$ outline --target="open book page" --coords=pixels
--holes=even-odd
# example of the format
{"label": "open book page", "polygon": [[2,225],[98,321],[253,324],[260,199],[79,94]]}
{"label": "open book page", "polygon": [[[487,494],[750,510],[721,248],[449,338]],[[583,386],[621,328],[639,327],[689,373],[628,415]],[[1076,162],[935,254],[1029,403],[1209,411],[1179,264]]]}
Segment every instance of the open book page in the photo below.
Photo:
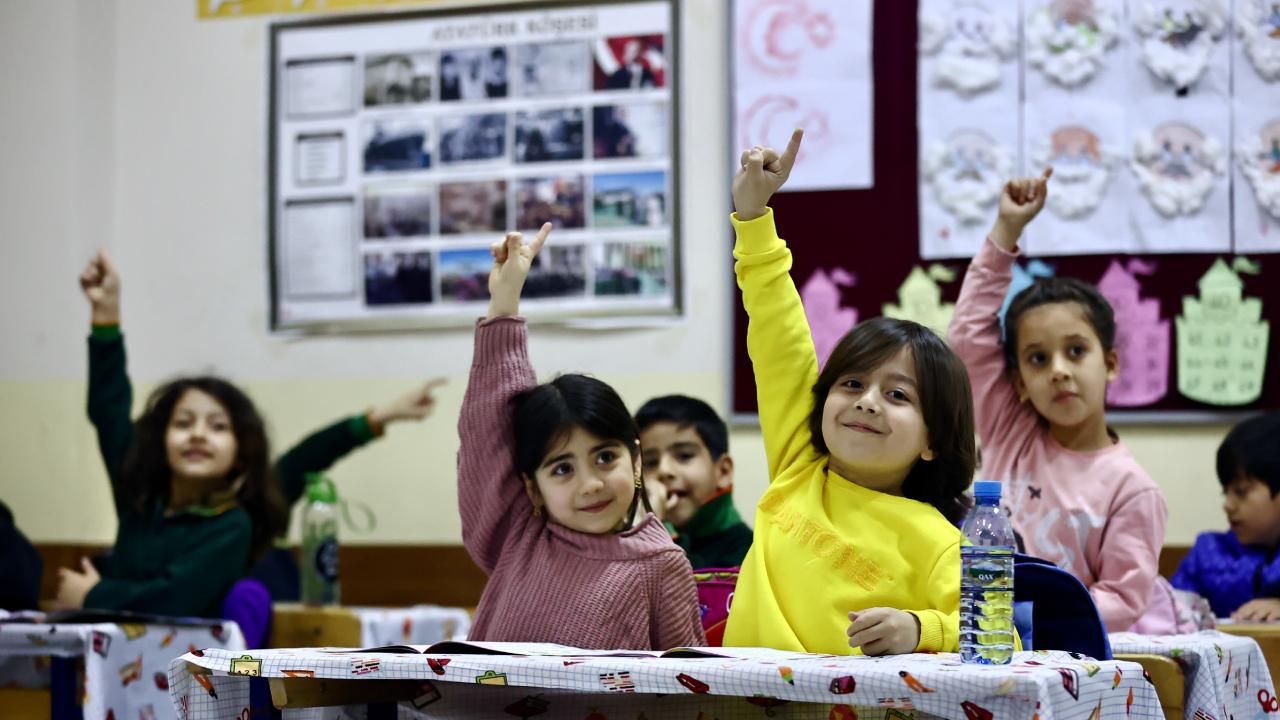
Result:
{"label": "open book page", "polygon": [[836,656],[810,654],[798,651],[788,651],[769,648],[749,647],[683,647],[667,650],[660,655],[664,658],[726,658],[749,659],[780,662],[801,659],[811,659],[825,657],[840,657]]}
{"label": "open book page", "polygon": [[579,657],[603,656],[616,657],[659,657],[658,652],[639,650],[592,650],[552,643],[520,642],[444,641],[429,645],[397,645],[358,649],[331,648],[326,650],[335,652],[386,653],[452,655],[502,655],[525,656]]}

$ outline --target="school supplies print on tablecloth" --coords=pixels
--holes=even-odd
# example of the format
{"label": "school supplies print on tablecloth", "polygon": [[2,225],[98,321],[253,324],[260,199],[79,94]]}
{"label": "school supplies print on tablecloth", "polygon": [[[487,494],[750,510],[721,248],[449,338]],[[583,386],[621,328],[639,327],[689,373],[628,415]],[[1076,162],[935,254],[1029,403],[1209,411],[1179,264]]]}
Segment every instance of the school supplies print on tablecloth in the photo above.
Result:
{"label": "school supplies print on tablecloth", "polygon": [[1243,282],[1239,274],[1258,274],[1260,265],[1238,256],[1230,267],[1219,257],[1199,282],[1200,297],[1183,297],[1183,314],[1176,319],[1179,392],[1190,399],[1213,405],[1226,406],[1245,405],[1257,399],[1261,393],[1268,345],[1269,323],[1261,318],[1262,304],[1259,298],[1243,297]]}
{"label": "school supplies print on tablecloth", "polygon": [[[996,669],[963,665],[955,654],[911,655],[888,658],[807,654],[752,648],[678,649],[662,653],[587,651],[556,646],[512,645],[532,654],[460,654],[467,646],[453,642],[446,657],[431,648],[403,648],[404,652],[300,650],[260,651],[262,677],[281,677],[285,671],[311,670],[315,679],[348,679],[351,666],[376,658],[381,679],[413,679],[431,683],[441,698],[432,704],[432,712],[452,716],[464,698],[471,706],[469,717],[512,715],[519,717],[558,716],[586,701],[590,710],[606,716],[621,707],[615,699],[627,698],[627,717],[636,717],[641,707],[652,718],[703,712],[718,718],[757,716],[789,704],[797,714],[805,707],[821,708],[824,717],[883,717],[890,711],[913,718],[976,718],[1051,716],[1057,720],[1159,718],[1159,702],[1137,664],[1092,659],[1060,652],[1018,653],[1012,666]],[[233,653],[212,652],[178,658],[170,667],[170,692],[183,720],[230,720],[244,707],[223,697],[246,698],[248,678],[226,675]],[[219,698],[213,697],[199,680],[199,672],[213,672]],[[502,642],[472,647],[472,652],[503,653]]]}
{"label": "school supplies print on tablecloth", "polygon": [[933,264],[926,269],[921,266],[914,267],[898,289],[898,303],[885,303],[881,311],[885,317],[914,321],[931,329],[945,337],[955,309],[955,303],[943,303],[941,299],[942,293],[941,284],[955,281],[955,272],[943,265]]}
{"label": "school supplies print on tablecloth", "polygon": [[1280,707],[1280,702],[1273,706],[1267,699],[1274,699],[1275,691],[1266,661],[1257,643],[1250,638],[1211,631],[1203,631],[1195,634],[1153,637],[1129,633],[1114,633],[1109,636],[1114,653],[1121,654],[1152,654],[1173,658],[1181,668],[1186,679],[1185,708],[1187,718],[1212,718],[1216,720],[1251,720],[1272,716]]}
{"label": "school supplies print on tablecloth", "polygon": [[1099,291],[1112,305],[1116,323],[1115,350],[1121,359],[1119,375],[1107,388],[1106,400],[1109,405],[1117,407],[1134,407],[1152,404],[1164,397],[1167,392],[1171,344],[1171,328],[1169,320],[1160,318],[1159,299],[1141,297],[1139,275],[1148,276],[1155,272],[1155,264],[1132,260],[1125,266],[1113,260],[1097,285]]}
{"label": "school supplies print on tablecloth", "polygon": [[[123,720],[172,717],[169,677],[170,660],[189,649],[220,646],[232,653],[243,654],[244,640],[235,622],[211,620],[202,625],[183,620],[182,625],[132,623],[86,623],[0,622],[0,660],[0,687],[11,684],[48,686],[48,657],[83,658],[83,672],[77,684],[79,709],[85,719],[114,717]],[[26,673],[24,666],[42,672]],[[0,709],[0,718],[9,716]],[[43,615],[29,619],[44,620]]]}

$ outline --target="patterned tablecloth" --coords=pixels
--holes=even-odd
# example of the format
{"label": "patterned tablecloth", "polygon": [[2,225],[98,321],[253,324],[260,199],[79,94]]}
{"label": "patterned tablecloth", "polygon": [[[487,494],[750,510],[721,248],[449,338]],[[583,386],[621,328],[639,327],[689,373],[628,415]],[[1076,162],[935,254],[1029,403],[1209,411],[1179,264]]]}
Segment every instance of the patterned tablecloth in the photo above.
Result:
{"label": "patterned tablecloth", "polygon": [[1186,717],[1190,720],[1251,720],[1264,718],[1280,711],[1280,700],[1275,697],[1275,690],[1266,661],[1257,643],[1250,638],[1213,631],[1203,631],[1195,634],[1166,636],[1144,636],[1131,633],[1115,633],[1110,636],[1113,654],[1154,654],[1173,658],[1182,668],[1186,681]]}
{"label": "patterned tablecloth", "polygon": [[61,706],[79,707],[85,720],[99,720],[113,717],[119,720],[155,720],[174,717],[169,691],[168,672],[172,660],[185,652],[215,646],[239,653],[244,652],[245,644],[239,628],[233,621],[215,621],[203,626],[178,626],[158,624],[74,624],[0,623],[0,686],[50,686],[50,658],[73,659],[75,678],[66,690],[55,687],[58,691],[74,693],[78,698],[68,698]]}
{"label": "patterned tablecloth", "polygon": [[[171,698],[182,720],[228,720],[258,716],[264,693],[252,685],[264,678],[360,679],[410,679],[420,681],[417,698],[390,715],[402,718],[478,717],[666,718],[797,717],[901,720],[914,719],[994,720],[998,718],[1045,720],[1157,719],[1163,717],[1156,694],[1139,664],[1115,661],[1096,661],[1059,652],[1018,653],[1011,667],[962,666],[955,654],[915,655],[881,658],[812,655],[730,648],[741,657],[669,658],[593,654],[542,656],[398,654],[302,649],[240,653],[211,650],[174,659],[169,674]],[[364,718],[363,707],[286,711],[285,717]]]}

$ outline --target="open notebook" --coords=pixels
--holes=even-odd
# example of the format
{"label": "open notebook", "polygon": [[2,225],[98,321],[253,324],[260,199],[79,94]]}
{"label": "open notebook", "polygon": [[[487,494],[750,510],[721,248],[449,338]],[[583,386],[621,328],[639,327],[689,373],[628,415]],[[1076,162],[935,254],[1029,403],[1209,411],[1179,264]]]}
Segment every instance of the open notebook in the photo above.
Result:
{"label": "open notebook", "polygon": [[816,656],[803,653],[764,648],[742,647],[682,647],[660,652],[643,650],[600,650],[586,649],[552,643],[461,641],[444,641],[429,645],[397,645],[360,649],[327,649],[331,652],[360,653],[390,653],[448,655],[497,655],[563,657],[636,657],[659,658],[728,658],[777,660]]}

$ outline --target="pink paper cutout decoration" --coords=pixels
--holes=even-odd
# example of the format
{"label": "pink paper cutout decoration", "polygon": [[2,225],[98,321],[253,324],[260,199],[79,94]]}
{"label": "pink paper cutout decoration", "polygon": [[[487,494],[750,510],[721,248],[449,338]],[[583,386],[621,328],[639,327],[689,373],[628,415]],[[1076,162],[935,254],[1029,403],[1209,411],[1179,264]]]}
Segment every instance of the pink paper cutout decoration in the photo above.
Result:
{"label": "pink paper cutout decoration", "polygon": [[823,367],[828,357],[845,334],[856,325],[858,316],[856,308],[841,306],[841,288],[855,286],[856,278],[843,268],[835,268],[828,272],[820,268],[813,273],[800,290],[800,295],[812,335],[819,368]]}
{"label": "pink paper cutout decoration", "polygon": [[1137,275],[1151,275],[1155,269],[1153,264],[1131,259],[1126,268],[1114,259],[1098,283],[1098,289],[1113,307],[1116,324],[1116,351],[1119,358],[1120,372],[1118,378],[1109,385],[1106,396],[1107,404],[1118,407],[1135,407],[1153,404],[1167,395],[1170,365],[1171,329],[1169,320],[1160,318],[1159,300],[1152,298],[1142,298],[1140,294],[1141,284]]}

